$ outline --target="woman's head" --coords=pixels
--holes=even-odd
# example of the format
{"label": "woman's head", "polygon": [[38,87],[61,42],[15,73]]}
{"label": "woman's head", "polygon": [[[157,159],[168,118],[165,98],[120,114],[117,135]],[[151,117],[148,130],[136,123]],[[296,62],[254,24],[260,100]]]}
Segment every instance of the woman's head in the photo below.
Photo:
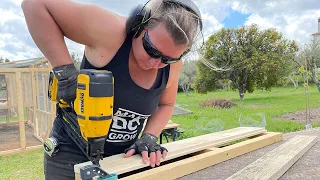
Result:
{"label": "woman's head", "polygon": [[[151,0],[151,2],[147,4],[151,11],[151,16],[143,30],[140,34],[139,37],[133,40],[133,53],[138,63],[143,69],[161,68],[167,65],[163,63],[162,64],[161,59],[165,62],[168,61],[172,63],[180,59],[194,43],[198,31],[199,23],[199,17],[182,6],[175,3],[167,2],[163,2],[163,0]],[[160,55],[164,58],[158,58]]]}

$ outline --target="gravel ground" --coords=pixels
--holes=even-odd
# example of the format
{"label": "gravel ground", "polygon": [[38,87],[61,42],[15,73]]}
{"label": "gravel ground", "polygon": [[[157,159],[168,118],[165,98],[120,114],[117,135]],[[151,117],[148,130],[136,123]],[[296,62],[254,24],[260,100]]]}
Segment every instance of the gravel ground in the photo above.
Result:
{"label": "gravel ground", "polygon": [[[192,179],[203,180],[223,180],[229,177],[238,171],[242,169],[262,156],[277,147],[290,139],[296,135],[312,135],[318,136],[318,141],[320,141],[320,128],[314,128],[306,130],[284,134],[284,139],[282,141],[243,155],[229,160],[207,168],[197,172],[190,174],[178,179],[181,180],[188,180]],[[314,146],[297,161],[279,180],[301,180],[299,179],[308,180],[320,180],[320,142],[317,142]]]}

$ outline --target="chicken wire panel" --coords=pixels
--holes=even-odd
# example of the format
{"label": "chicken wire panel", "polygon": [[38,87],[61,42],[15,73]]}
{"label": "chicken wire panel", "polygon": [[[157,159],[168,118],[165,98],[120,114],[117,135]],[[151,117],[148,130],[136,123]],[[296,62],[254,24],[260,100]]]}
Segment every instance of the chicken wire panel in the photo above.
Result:
{"label": "chicken wire panel", "polygon": [[38,103],[38,107],[40,110],[44,110],[44,98],[45,94],[43,92],[43,88],[42,81],[43,83],[42,78],[43,80],[42,73],[40,72],[37,73],[38,81],[37,79],[38,85],[37,83],[38,89],[38,99],[39,97],[38,101],[39,105]]}
{"label": "chicken wire panel", "polygon": [[23,99],[24,107],[33,107],[33,94],[32,77],[32,73],[28,72],[24,72],[21,77],[22,79],[22,88]]}
{"label": "chicken wire panel", "polygon": [[17,93],[16,82],[16,78],[15,73],[6,73],[6,81],[7,93],[6,91],[7,95],[7,105],[11,107],[17,107]]}
{"label": "chicken wire panel", "polygon": [[0,103],[6,103],[7,99],[7,90],[6,79],[6,75],[4,74],[0,74]]}

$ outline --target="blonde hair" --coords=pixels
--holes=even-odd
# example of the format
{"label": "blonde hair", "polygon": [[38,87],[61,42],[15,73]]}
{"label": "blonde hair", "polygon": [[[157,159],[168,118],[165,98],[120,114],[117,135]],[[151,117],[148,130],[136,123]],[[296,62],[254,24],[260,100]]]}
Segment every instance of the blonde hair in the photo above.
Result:
{"label": "blonde hair", "polygon": [[194,42],[198,31],[199,23],[199,17],[192,13],[182,6],[175,3],[163,2],[163,0],[152,0],[148,5],[151,10],[151,15],[150,19],[146,28],[152,29],[159,25],[159,24],[164,23],[166,29],[173,39],[176,45],[186,45],[190,47]]}

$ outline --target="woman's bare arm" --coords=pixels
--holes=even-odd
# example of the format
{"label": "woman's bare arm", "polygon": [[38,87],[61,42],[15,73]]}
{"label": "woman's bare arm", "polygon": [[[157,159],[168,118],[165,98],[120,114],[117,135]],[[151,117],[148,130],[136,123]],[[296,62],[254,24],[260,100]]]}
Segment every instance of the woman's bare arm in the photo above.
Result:
{"label": "woman's bare arm", "polygon": [[170,75],[172,75],[172,79],[171,77],[168,82],[168,86],[164,91],[160,98],[160,100],[158,108],[154,114],[149,118],[143,133],[148,133],[152,134],[156,136],[159,136],[161,132],[164,128],[169,120],[173,112],[177,94],[179,77],[182,67],[182,61],[180,61],[175,64],[171,65],[171,69],[174,69],[173,72],[170,72]]}
{"label": "woman's bare arm", "polygon": [[[54,67],[73,63],[64,40],[64,36],[74,41],[88,46],[93,48],[103,46],[107,49],[120,43],[118,36],[123,36],[119,33],[119,29],[123,26],[119,18],[119,16],[96,5],[84,4],[73,2],[69,0],[23,0],[21,6],[23,10],[29,31],[34,41],[41,51],[48,59],[52,65]],[[108,43],[104,40],[107,39]]]}

